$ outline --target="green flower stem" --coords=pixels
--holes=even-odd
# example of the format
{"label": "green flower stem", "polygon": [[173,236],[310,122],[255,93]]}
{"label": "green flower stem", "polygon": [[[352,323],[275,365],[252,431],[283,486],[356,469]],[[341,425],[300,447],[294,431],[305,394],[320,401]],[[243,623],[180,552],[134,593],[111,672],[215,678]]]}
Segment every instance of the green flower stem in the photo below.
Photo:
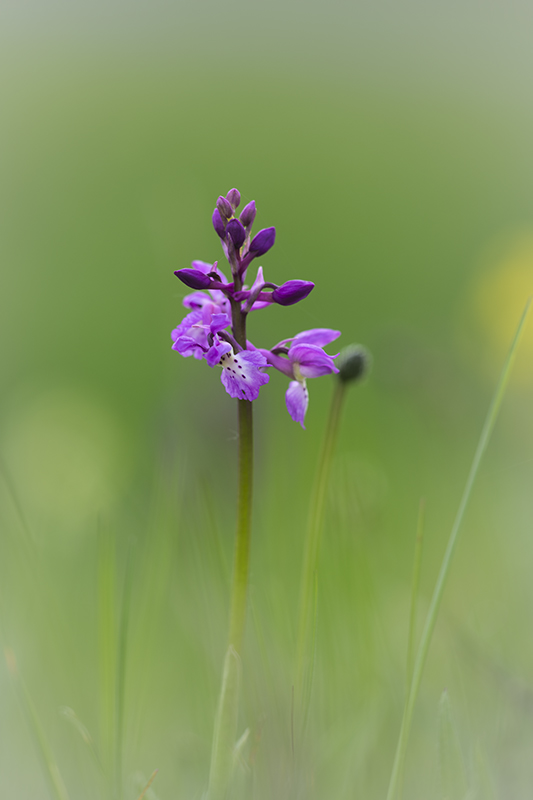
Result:
{"label": "green flower stem", "polygon": [[297,640],[296,699],[296,708],[300,718],[299,726],[302,733],[305,728],[310,699],[314,667],[314,637],[316,615],[317,573],[325,504],[333,454],[335,446],[346,388],[346,384],[337,378],[331,406],[329,417],[321,449],[311,497],[306,533],[304,557],[301,580]]}
{"label": "green flower stem", "polygon": [[[229,634],[214,730],[208,793],[208,800],[223,800],[227,797],[232,775],[237,728],[239,698],[240,664],[246,617],[251,534],[253,474],[253,415],[252,402],[238,399],[239,445],[238,470],[238,494],[237,523],[231,596]],[[245,316],[238,307],[233,307],[233,333],[241,347],[246,345]]]}
{"label": "green flower stem", "polygon": [[531,297],[525,307],[489,408],[474,457],[443,559],[414,664],[409,693],[404,712],[387,796],[387,800],[395,800],[398,793],[414,709],[427,656],[451,563],[458,539],[459,532],[483,455],[487,447],[497,418],[529,310],[531,302]]}
{"label": "green flower stem", "polygon": [[232,646],[239,655],[241,652],[245,623],[250,551],[253,480],[253,403],[246,400],[238,400],[239,438],[239,467],[238,512],[236,542],[235,546],[233,579],[228,646]]}

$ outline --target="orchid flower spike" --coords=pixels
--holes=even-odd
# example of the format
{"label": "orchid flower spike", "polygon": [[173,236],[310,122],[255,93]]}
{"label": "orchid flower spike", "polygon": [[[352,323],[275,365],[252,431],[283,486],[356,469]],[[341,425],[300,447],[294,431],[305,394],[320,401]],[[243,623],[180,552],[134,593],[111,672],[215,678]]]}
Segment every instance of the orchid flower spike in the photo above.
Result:
{"label": "orchid flower spike", "polygon": [[337,338],[341,333],[324,327],[305,331],[282,341],[270,350],[258,348],[247,339],[246,324],[249,313],[267,308],[273,304],[287,307],[305,299],[314,288],[314,282],[290,279],[279,285],[265,280],[262,267],[258,268],[255,280],[249,289],[245,282],[246,272],[252,260],[266,254],[274,245],[276,232],[274,227],[264,228],[253,236],[252,229],[257,213],[255,201],[247,202],[239,215],[241,193],[235,188],[217,199],[212,221],[231,270],[230,283],[215,262],[193,261],[190,268],[175,271],[176,276],[193,291],[182,300],[188,312],[172,333],[172,349],[184,356],[206,361],[209,367],[221,366],[221,381],[226,391],[231,397],[249,401],[257,399],[261,387],[269,382],[268,368],[272,366],[291,379],[285,398],[289,415],[303,426],[308,404],[307,379],[339,371],[334,362],[335,356],[328,355],[323,348]]}

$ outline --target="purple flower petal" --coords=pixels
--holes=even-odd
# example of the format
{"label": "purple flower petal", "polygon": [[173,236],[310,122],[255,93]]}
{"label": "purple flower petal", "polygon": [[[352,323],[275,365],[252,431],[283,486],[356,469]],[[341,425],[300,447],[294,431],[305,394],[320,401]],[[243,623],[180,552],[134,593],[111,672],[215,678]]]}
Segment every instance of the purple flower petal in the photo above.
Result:
{"label": "purple flower petal", "polygon": [[258,268],[256,277],[250,291],[253,292],[265,283],[264,278],[263,269],[260,265]]}
{"label": "purple flower petal", "polygon": [[217,333],[230,325],[230,320],[227,314],[223,313],[215,313],[212,317],[210,325],[210,330],[213,334]]}
{"label": "purple flower petal", "polygon": [[336,330],[325,328],[317,328],[304,331],[296,335],[293,339],[294,344],[303,342],[323,347],[335,340],[341,335],[341,332]]}
{"label": "purple flower petal", "polygon": [[312,378],[339,371],[335,366],[333,360],[334,357],[328,355],[319,347],[315,345],[304,343],[293,343],[289,352],[289,358],[293,366],[297,364],[301,375],[305,378]]}
{"label": "purple flower petal", "polygon": [[218,306],[211,302],[207,302],[201,308],[197,308],[187,314],[178,327],[171,332],[171,337],[174,343],[171,347],[185,357],[193,355],[197,358],[203,358],[209,347],[208,334],[212,325],[218,330],[228,326],[230,321],[227,315],[219,312]]}
{"label": "purple flower petal", "polygon": [[222,356],[231,351],[233,351],[231,345],[227,342],[221,340],[217,337],[206,355],[206,360],[209,366],[213,367],[220,362]]}
{"label": "purple flower petal", "polygon": [[202,309],[202,321],[203,325],[206,330],[208,329],[211,323],[213,315],[219,313],[217,305],[212,302],[209,302],[204,305]]}
{"label": "purple flower petal", "polygon": [[183,269],[173,272],[177,277],[189,287],[195,289],[207,289],[211,284],[211,279],[206,276],[203,272],[193,269]]}
{"label": "purple flower petal", "polygon": [[222,371],[221,380],[230,397],[252,401],[258,397],[260,387],[269,382],[269,375],[261,370],[268,366],[266,358],[256,350],[252,351],[244,350],[237,354],[229,353],[222,356]]}
{"label": "purple flower petal", "polygon": [[240,220],[245,227],[250,228],[254,221],[256,214],[256,210],[255,201],[251,201],[245,206],[240,215]]}
{"label": "purple flower petal", "polygon": [[191,264],[193,269],[201,272],[206,275],[213,270],[214,264],[209,263],[198,260],[194,260]]}
{"label": "purple flower petal", "polygon": [[230,313],[230,303],[222,291],[218,290],[209,290],[209,296],[206,292],[197,291],[185,296],[182,302],[185,307],[194,310],[200,309],[209,304],[216,307],[216,313]]}
{"label": "purple flower petal", "polygon": [[240,192],[236,188],[232,188],[226,196],[226,198],[232,207],[234,211],[237,209],[240,204],[241,198]]}
{"label": "purple flower petal", "polygon": [[[251,294],[265,283],[263,273],[263,268],[260,266],[258,269],[256,278],[250,290],[250,294]],[[269,299],[269,301],[257,300],[252,304],[252,310],[259,310],[263,308],[268,307],[271,303]]]}
{"label": "purple flower petal", "polygon": [[171,333],[171,337],[174,342],[180,337],[187,334],[191,327],[202,320],[202,314],[201,310],[194,310],[187,314],[178,326]]}
{"label": "purple flower petal", "polygon": [[260,230],[253,239],[250,244],[249,252],[253,257],[257,257],[263,255],[274,245],[276,232],[274,227]]}
{"label": "purple flower petal", "polygon": [[293,366],[289,359],[273,353],[271,351],[260,349],[266,358],[269,364],[293,380],[294,377]]}
{"label": "purple flower petal", "polygon": [[220,311],[226,313],[230,314],[231,310],[229,301],[221,290],[208,290],[214,302],[218,307]]}
{"label": "purple flower petal", "polygon": [[[270,301],[262,300],[258,300],[253,303],[251,310],[260,310],[268,307],[272,305]],[[265,297],[267,293],[263,293],[262,296]]]}
{"label": "purple flower petal", "polygon": [[228,200],[224,196],[219,196],[216,202],[216,206],[220,214],[222,219],[230,219],[233,215],[233,210]]}
{"label": "purple flower petal", "polygon": [[181,336],[176,340],[172,346],[172,349],[175,350],[185,357],[193,356],[198,359],[200,359],[204,357],[207,348],[202,346],[200,343],[190,336]]}
{"label": "purple flower petal", "polygon": [[225,222],[221,216],[217,208],[215,208],[212,217],[212,223],[215,230],[218,236],[222,239],[225,237]]}
{"label": "purple flower petal", "polygon": [[225,284],[227,283],[227,280],[223,272],[219,269],[218,265],[218,261],[213,263],[211,272],[215,272],[219,277],[221,282]]}
{"label": "purple flower petal", "polygon": [[228,223],[226,231],[231,238],[236,249],[239,250],[242,246],[246,238],[246,233],[244,228],[241,222],[237,219],[231,219]]}
{"label": "purple flower petal", "polygon": [[283,306],[289,306],[298,302],[307,297],[314,287],[314,283],[306,281],[296,280],[292,280],[283,284],[272,292],[272,297],[273,301]]}
{"label": "purple flower petal", "polygon": [[207,302],[211,302],[211,298],[207,294],[203,292],[197,291],[185,296],[183,300],[183,304],[186,308],[195,309],[201,309]]}
{"label": "purple flower petal", "polygon": [[307,388],[305,382],[291,381],[286,393],[286,403],[287,409],[292,419],[300,424],[305,430],[304,421],[305,415],[307,410],[309,401]]}

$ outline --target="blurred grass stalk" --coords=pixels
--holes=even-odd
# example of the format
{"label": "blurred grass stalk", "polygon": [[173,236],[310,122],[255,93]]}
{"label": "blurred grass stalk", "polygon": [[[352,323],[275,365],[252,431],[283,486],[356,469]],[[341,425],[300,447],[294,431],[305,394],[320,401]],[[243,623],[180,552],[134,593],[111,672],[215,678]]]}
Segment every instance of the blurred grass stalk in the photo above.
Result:
{"label": "blurred grass stalk", "polygon": [[[431,640],[458,539],[459,532],[481,462],[491,436],[501,405],[532,301],[531,296],[527,301],[510,348],[488,411],[457,513],[450,535],[437,580],[413,668],[409,691],[406,701],[386,800],[395,800],[398,796],[414,709]],[[415,569],[413,580],[417,580],[417,574]]]}
{"label": "blurred grass stalk", "polygon": [[[110,777],[114,772],[117,762],[115,754],[116,743],[117,651],[117,626],[115,602],[116,584],[116,558],[114,537],[101,525],[99,533],[98,581],[99,645],[100,691],[101,705],[100,709],[102,761],[109,786],[116,782]],[[108,793],[111,797],[111,792],[108,787]]]}
{"label": "blurred grass stalk", "polygon": [[302,738],[305,731],[310,702],[314,668],[317,604],[317,574],[325,505],[333,454],[336,442],[346,388],[344,380],[336,379],[328,421],[318,461],[318,465],[312,490],[305,540],[300,592],[297,637],[296,690],[296,710],[299,716],[298,727]]}
{"label": "blurred grass stalk", "polygon": [[41,756],[45,774],[47,778],[51,794],[57,800],[69,800],[69,796],[50,745],[46,736],[32,698],[18,669],[16,658],[12,650],[6,646],[4,653],[9,672],[25,715]]}
{"label": "blurred grass stalk", "polygon": [[411,598],[406,669],[406,688],[405,692],[407,701],[414,665],[416,628],[417,606],[419,589],[422,555],[424,531],[425,505],[425,500],[421,498],[419,506],[413,568],[411,588]]}
{"label": "blurred grass stalk", "polygon": [[[404,709],[407,706],[414,666],[417,612],[420,577],[424,534],[425,502],[423,498],[419,502],[419,508],[416,533],[411,586],[410,615],[409,620],[407,653],[406,664]],[[403,785],[404,776],[403,771],[405,762],[402,762],[400,775],[398,779],[400,788]]]}
{"label": "blurred grass stalk", "polygon": [[450,699],[447,690],[444,690],[439,701],[438,752],[439,772],[441,787],[441,797],[447,800],[464,800],[469,797],[469,790],[466,767],[453,719]]}
{"label": "blurred grass stalk", "polygon": [[326,498],[332,463],[346,390],[350,384],[356,383],[366,375],[370,366],[371,358],[367,350],[361,345],[351,344],[340,353],[337,362],[339,370],[335,384],[328,420],[320,453],[312,491],[307,523],[301,579],[297,631],[296,675],[295,679],[296,689],[295,707],[299,716],[298,727],[302,739],[305,734],[310,703],[314,669],[318,596],[318,566]]}
{"label": "blurred grass stalk", "polygon": [[132,583],[131,551],[128,552],[119,609],[117,613],[117,590],[116,540],[114,535],[102,526],[99,535],[98,597],[99,611],[99,646],[101,701],[101,730],[102,764],[108,782],[108,795],[115,800],[122,800],[123,793],[124,710],[125,706],[126,663]]}
{"label": "blurred grass stalk", "polygon": [[120,608],[120,617],[118,633],[116,702],[116,728],[115,765],[115,793],[119,800],[123,799],[124,740],[125,706],[126,672],[127,654],[132,586],[131,544],[128,552]]}
{"label": "blurred grass stalk", "polygon": [[156,777],[158,773],[158,769],[157,769],[153,771],[153,772],[138,798],[138,800],[143,800],[149,791],[152,784]]}
{"label": "blurred grass stalk", "polygon": [[230,623],[227,649],[224,662],[222,682],[214,728],[208,790],[207,795],[208,800],[223,800],[227,796],[233,773],[238,718],[241,653],[245,626],[250,552],[253,475],[253,413],[252,402],[238,399],[239,439],[239,459],[238,510],[231,597]]}

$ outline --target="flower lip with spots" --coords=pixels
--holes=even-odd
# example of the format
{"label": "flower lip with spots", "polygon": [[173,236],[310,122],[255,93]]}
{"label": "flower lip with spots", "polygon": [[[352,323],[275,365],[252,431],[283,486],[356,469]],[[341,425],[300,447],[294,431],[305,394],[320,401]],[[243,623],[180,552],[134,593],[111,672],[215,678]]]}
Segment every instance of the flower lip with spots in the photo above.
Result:
{"label": "flower lip with spots", "polygon": [[269,382],[270,376],[263,371],[269,366],[266,359],[259,351],[245,350],[235,353],[230,346],[230,350],[222,355],[219,363],[222,368],[221,380],[230,397],[252,401],[258,398],[260,387]]}

